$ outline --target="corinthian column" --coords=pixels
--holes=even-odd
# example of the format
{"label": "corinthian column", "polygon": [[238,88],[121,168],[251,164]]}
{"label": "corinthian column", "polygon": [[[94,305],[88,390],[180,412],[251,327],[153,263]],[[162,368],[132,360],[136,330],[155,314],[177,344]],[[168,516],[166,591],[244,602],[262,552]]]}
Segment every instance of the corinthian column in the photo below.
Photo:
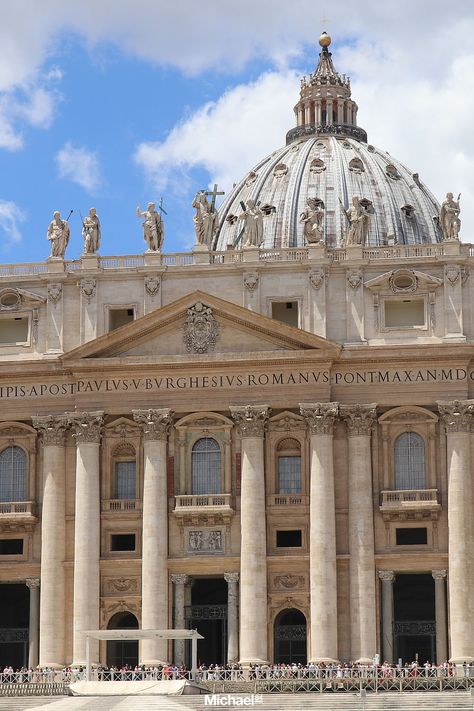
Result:
{"label": "corinthian column", "polygon": [[306,419],[311,433],[310,444],[310,647],[308,660],[315,663],[330,663],[337,659],[337,583],[335,509],[333,457],[333,425],[338,412],[338,403],[300,404],[300,412]]}
{"label": "corinthian column", "polygon": [[349,486],[349,542],[350,564],[350,605],[351,627],[351,656],[354,661],[369,663],[376,653],[376,604],[372,486],[371,445],[371,434],[376,416],[376,404],[350,405],[340,407],[340,412],[346,423],[348,436]]}
{"label": "corinthian column", "polygon": [[[190,578],[185,574],[171,574],[171,580],[174,585],[174,629],[179,630],[185,629],[185,586]],[[185,664],[185,640],[177,640],[174,641],[174,661],[176,665],[181,666]]]}
{"label": "corinthian column", "polygon": [[[168,629],[168,511],[167,480],[167,440],[172,421],[170,409],[133,410],[133,417],[142,427],[144,442],[143,524],[142,537],[142,629]],[[142,640],[140,657],[142,665],[154,666],[168,659],[168,641],[161,639]]]}
{"label": "corinthian column", "polygon": [[42,469],[41,554],[41,581],[39,635],[39,663],[40,667],[63,668],[65,663],[65,573],[64,569],[65,551],[65,435],[67,421],[65,417],[44,416],[32,418],[33,426],[40,432],[43,449]]}
{"label": "corinthian column", "polygon": [[224,578],[228,585],[228,636],[227,663],[234,663],[238,661],[238,589],[239,573],[225,573]]}
{"label": "corinthian column", "polygon": [[393,584],[395,577],[394,572],[389,570],[379,571],[378,575],[382,582],[382,653],[383,661],[387,661],[390,665],[394,662],[393,655]]}
{"label": "corinthian column", "polygon": [[447,441],[448,511],[449,594],[449,609],[451,652],[451,661],[455,663],[474,662],[474,636],[471,623],[474,610],[472,599],[474,538],[473,533],[473,509],[470,452],[470,432],[473,421],[474,399],[464,401],[438,402],[439,411],[446,429]]}
{"label": "corinthian column", "polygon": [[240,662],[245,665],[253,663],[265,662],[267,658],[267,585],[265,505],[264,460],[264,429],[269,410],[268,406],[237,406],[230,408],[232,416],[239,428],[241,439],[241,545],[240,600]]}
{"label": "corinthian column", "polygon": [[436,644],[437,664],[439,665],[446,661],[448,656],[447,645],[447,627],[446,604],[446,582],[447,570],[432,570],[432,576],[435,582],[435,608],[436,630]]}
{"label": "corinthian column", "polygon": [[[99,464],[100,432],[103,419],[103,412],[84,412],[82,413],[69,413],[68,417],[76,442],[76,473],[75,518],[74,573],[74,590],[73,613],[74,617],[73,636],[73,666],[86,665],[86,641],[83,631],[99,629],[100,561],[100,507]],[[97,640],[90,640],[90,659],[92,663],[99,663],[99,648]]]}
{"label": "corinthian column", "polygon": [[38,636],[39,614],[39,594],[40,580],[37,578],[28,578],[26,581],[26,585],[29,589],[30,593],[29,610],[29,644],[28,667],[31,669],[35,669],[38,665]]}

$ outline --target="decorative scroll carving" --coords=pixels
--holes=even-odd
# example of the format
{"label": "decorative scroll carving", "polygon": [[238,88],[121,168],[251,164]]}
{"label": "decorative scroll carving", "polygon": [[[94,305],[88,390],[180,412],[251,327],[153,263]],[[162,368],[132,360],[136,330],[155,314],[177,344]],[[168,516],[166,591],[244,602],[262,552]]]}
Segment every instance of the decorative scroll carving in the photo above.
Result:
{"label": "decorative scroll carving", "polygon": [[80,290],[83,297],[90,303],[96,292],[96,282],[95,278],[83,278],[79,283]]}
{"label": "decorative scroll carving", "polygon": [[332,434],[334,422],[339,412],[339,407],[338,403],[300,403],[300,413],[305,419],[310,430],[311,434]]}
{"label": "decorative scroll carving", "polygon": [[41,436],[43,446],[64,446],[66,430],[69,424],[66,417],[50,416],[38,416],[32,418],[32,424]]}
{"label": "decorative scroll carving", "polygon": [[141,609],[141,602],[139,599],[134,601],[121,599],[117,601],[110,600],[105,600],[101,599],[100,605],[104,623],[108,621],[115,613],[125,611],[130,612],[136,616],[139,620]]}
{"label": "decorative scroll carving", "polygon": [[345,420],[349,436],[366,435],[370,435],[374,424],[376,420],[376,404],[371,404],[341,405],[339,410],[341,417]]}
{"label": "decorative scroll carving", "polygon": [[224,573],[224,580],[229,584],[238,583],[240,578],[240,574],[237,572],[232,572],[228,573]]}
{"label": "decorative scroll carving", "polygon": [[470,276],[470,271],[469,267],[465,266],[461,266],[461,281],[463,286],[468,280]]}
{"label": "decorative scroll carving", "polygon": [[73,435],[76,439],[76,445],[83,442],[90,443],[100,443],[101,433],[101,429],[103,422],[103,411],[95,411],[97,412],[66,413],[67,420],[73,431]]}
{"label": "decorative scroll carving", "polygon": [[379,570],[378,573],[379,578],[383,581],[389,582],[393,582],[395,578],[395,576],[394,571],[388,570]]}
{"label": "decorative scroll carving", "polygon": [[354,290],[358,289],[362,283],[362,273],[360,269],[352,270],[347,273],[347,282],[350,287]]}
{"label": "decorative scroll carving", "polygon": [[323,268],[318,268],[312,270],[309,274],[309,280],[311,285],[315,290],[319,290],[323,284],[325,280],[326,276],[326,272]]}
{"label": "decorative scroll carving", "polygon": [[250,291],[252,292],[253,291],[257,288],[258,284],[259,277],[257,273],[245,273],[243,279],[245,288]]}
{"label": "decorative scroll carving", "polygon": [[172,423],[172,411],[166,408],[161,409],[133,410],[132,413],[135,421],[142,426],[143,435],[146,440],[166,440]]}
{"label": "decorative scroll carving", "polygon": [[131,437],[136,436],[138,432],[138,428],[134,423],[123,420],[115,424],[111,423],[111,425],[107,426],[107,436],[116,438],[125,439]]}
{"label": "decorative scroll carving", "polygon": [[240,434],[242,438],[255,437],[263,437],[266,421],[270,412],[270,408],[266,405],[260,406],[248,406],[238,406],[230,407],[231,415],[239,429]]}
{"label": "decorative scroll carving", "polygon": [[136,578],[126,578],[123,577],[115,579],[109,579],[105,581],[105,593],[134,593],[138,591],[138,582]]}
{"label": "decorative scroll carving", "polygon": [[274,578],[274,585],[275,589],[291,590],[304,587],[305,579],[306,578],[302,575],[284,574],[282,575],[276,575]]}
{"label": "decorative scroll carving", "polygon": [[40,307],[46,300],[44,297],[29,291],[22,289],[18,289],[10,287],[7,287],[0,289],[0,311],[15,311],[27,307]]}
{"label": "decorative scroll carving", "polygon": [[445,276],[448,281],[453,287],[459,279],[461,275],[461,270],[459,265],[445,265]]}
{"label": "decorative scroll carving", "polygon": [[48,301],[56,305],[61,298],[63,289],[61,283],[52,283],[48,285],[47,289]]}
{"label": "decorative scroll carving", "polygon": [[223,533],[221,530],[193,530],[188,531],[187,550],[192,553],[222,553],[224,548]]}
{"label": "decorative scroll carving", "polygon": [[218,337],[219,329],[219,325],[213,315],[212,309],[206,306],[200,302],[196,302],[196,304],[187,310],[187,314],[184,326],[184,341],[187,352],[194,353],[206,353],[214,348]]}
{"label": "decorative scroll carving", "polygon": [[268,426],[270,431],[283,432],[289,432],[295,430],[301,430],[305,428],[305,423],[303,419],[296,415],[292,415],[291,413],[286,413],[288,414],[278,415],[277,418],[271,420]]}
{"label": "decorative scroll carving", "polygon": [[154,298],[158,292],[160,288],[161,282],[161,278],[157,276],[147,276],[144,281],[146,293],[151,297]]}
{"label": "decorative scroll carving", "polygon": [[453,401],[438,401],[437,403],[441,418],[445,426],[447,433],[452,432],[470,432],[473,421],[474,407],[474,400],[465,400],[463,401],[455,400]]}
{"label": "decorative scroll carving", "polygon": [[39,588],[40,586],[40,579],[38,578],[27,578],[25,581],[26,586],[30,589],[35,588]]}
{"label": "decorative scroll carving", "polygon": [[432,570],[432,576],[434,580],[444,580],[447,576],[447,570],[445,569],[441,569],[437,570]]}

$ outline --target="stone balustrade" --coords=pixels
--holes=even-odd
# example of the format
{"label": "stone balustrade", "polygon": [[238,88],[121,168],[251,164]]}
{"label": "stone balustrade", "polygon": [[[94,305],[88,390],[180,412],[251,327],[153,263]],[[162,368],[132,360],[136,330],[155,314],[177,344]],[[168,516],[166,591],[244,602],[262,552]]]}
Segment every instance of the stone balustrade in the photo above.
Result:
{"label": "stone balustrade", "polygon": [[406,506],[407,507],[417,506],[420,504],[438,504],[438,489],[418,489],[416,490],[407,490],[385,491],[381,491],[381,506],[382,508]]}

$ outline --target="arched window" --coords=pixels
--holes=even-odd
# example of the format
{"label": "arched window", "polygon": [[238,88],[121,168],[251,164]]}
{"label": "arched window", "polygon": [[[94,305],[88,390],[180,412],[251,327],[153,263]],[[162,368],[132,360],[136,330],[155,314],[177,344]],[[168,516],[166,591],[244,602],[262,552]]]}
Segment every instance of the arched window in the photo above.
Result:
{"label": "arched window", "polygon": [[425,446],[423,438],[419,434],[412,432],[405,432],[398,436],[395,442],[394,452],[395,458],[395,486],[396,490],[400,490],[421,489],[425,488]]}
{"label": "arched window", "polygon": [[217,441],[213,438],[205,437],[196,441],[192,449],[192,494],[216,494],[221,493],[221,450]]}
{"label": "arched window", "polygon": [[17,446],[11,446],[0,452],[0,501],[7,502],[27,500],[27,457],[25,451]]}
{"label": "arched window", "polygon": [[115,448],[113,452],[114,468],[113,497],[117,499],[137,499],[136,486],[136,460],[134,447],[130,444],[124,443]]}
{"label": "arched window", "polygon": [[301,493],[302,489],[301,474],[301,449],[300,444],[296,439],[288,438],[280,441],[277,448],[277,493],[282,494],[286,494]]}

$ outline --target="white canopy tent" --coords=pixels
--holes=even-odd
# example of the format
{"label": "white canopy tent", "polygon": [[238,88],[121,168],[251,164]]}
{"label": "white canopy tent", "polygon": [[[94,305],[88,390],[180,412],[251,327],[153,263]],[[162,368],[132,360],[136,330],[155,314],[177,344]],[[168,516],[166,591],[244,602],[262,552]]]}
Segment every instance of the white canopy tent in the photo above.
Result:
{"label": "white canopy tent", "polygon": [[110,640],[137,640],[158,638],[167,639],[191,640],[191,678],[195,679],[197,668],[197,640],[205,638],[195,630],[182,630],[170,629],[162,630],[150,629],[146,630],[138,629],[113,629],[111,630],[88,630],[83,632],[86,638],[86,680],[91,681],[90,644],[90,640],[94,639],[107,641]]}

